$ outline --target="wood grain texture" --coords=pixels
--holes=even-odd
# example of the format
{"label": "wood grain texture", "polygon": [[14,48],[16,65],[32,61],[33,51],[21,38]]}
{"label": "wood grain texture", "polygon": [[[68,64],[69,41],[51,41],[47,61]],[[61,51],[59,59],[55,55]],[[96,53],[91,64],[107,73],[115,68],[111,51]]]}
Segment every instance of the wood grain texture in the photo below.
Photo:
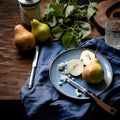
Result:
{"label": "wood grain texture", "polygon": [[[21,22],[19,10],[19,6],[17,0],[1,0],[0,9],[0,100],[20,100],[20,90],[21,88],[24,84],[27,78],[29,77],[31,70],[32,67],[33,51],[28,53],[20,53],[14,44],[13,40],[14,38],[14,34],[13,30],[15,25],[19,23],[22,24]],[[49,2],[53,2],[56,0],[41,0],[40,4],[41,12],[41,17],[43,17],[45,11],[46,5]],[[93,33],[90,37],[90,38],[99,36],[99,33],[97,32],[93,32]]]}
{"label": "wood grain texture", "polygon": [[105,24],[108,19],[114,17],[120,17],[120,0],[105,0],[107,1],[103,1],[98,4],[97,7],[98,10],[94,16],[94,20],[96,25],[96,27],[101,34],[104,34],[105,28]]}
{"label": "wood grain texture", "polygon": [[16,99],[20,99],[20,89],[24,84],[27,78],[30,74],[33,54],[29,53],[21,54],[19,52],[14,44],[13,40],[14,38],[14,34],[13,29],[16,24],[21,23],[20,17],[19,14],[19,7],[17,1],[18,0],[13,0],[9,1],[5,0],[2,0],[0,6],[0,99],[11,99],[15,100]]}

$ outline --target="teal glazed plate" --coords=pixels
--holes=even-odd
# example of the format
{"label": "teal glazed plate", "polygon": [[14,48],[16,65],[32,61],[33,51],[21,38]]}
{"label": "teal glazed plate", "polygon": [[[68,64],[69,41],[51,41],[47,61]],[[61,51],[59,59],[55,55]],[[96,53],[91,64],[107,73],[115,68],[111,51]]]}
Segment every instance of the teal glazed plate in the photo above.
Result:
{"label": "teal glazed plate", "polygon": [[[63,52],[56,56],[56,57],[52,62],[50,66],[49,74],[51,83],[52,83],[55,88],[61,93],[66,96],[70,98],[81,100],[89,99],[89,96],[88,96],[81,92],[81,95],[79,96],[78,97],[75,91],[76,87],[75,89],[73,86],[66,82],[64,84],[60,85],[59,86],[60,81],[60,77],[63,71],[61,71],[58,69],[58,65],[61,63],[67,63],[69,60],[74,59],[79,59],[82,52],[82,51],[87,50],[91,50],[89,51],[94,52],[96,51],[86,48],[74,48],[76,49],[67,50]],[[96,55],[100,62],[100,63],[102,66],[105,74],[104,75],[104,80],[100,83],[96,85],[93,85],[86,83],[86,81],[80,77],[72,77],[72,79],[74,78],[74,81],[86,88],[92,92],[99,96],[101,94],[107,90],[111,83],[112,82],[113,74],[112,68],[110,64],[104,55],[103,55],[98,51]]]}

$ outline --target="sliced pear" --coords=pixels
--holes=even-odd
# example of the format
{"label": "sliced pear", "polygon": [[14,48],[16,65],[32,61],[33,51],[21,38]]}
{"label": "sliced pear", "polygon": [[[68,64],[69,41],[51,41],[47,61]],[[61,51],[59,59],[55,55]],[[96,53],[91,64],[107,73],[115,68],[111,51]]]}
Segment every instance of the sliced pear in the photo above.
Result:
{"label": "sliced pear", "polygon": [[95,55],[94,52],[93,52],[89,50],[83,50],[80,56],[81,63],[82,62],[84,65],[88,65],[91,61],[94,57],[95,59]]}
{"label": "sliced pear", "polygon": [[78,76],[82,73],[84,66],[82,62],[81,63],[80,59],[72,59],[68,61],[67,66],[68,73],[69,73],[74,76]]}

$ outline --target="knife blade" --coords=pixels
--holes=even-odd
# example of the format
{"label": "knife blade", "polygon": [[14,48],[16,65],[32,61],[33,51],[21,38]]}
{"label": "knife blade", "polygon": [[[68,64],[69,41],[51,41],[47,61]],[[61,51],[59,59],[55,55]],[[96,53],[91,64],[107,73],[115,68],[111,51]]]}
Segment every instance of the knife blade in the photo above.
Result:
{"label": "knife blade", "polygon": [[28,88],[31,89],[33,85],[34,75],[35,77],[35,72],[37,65],[39,53],[39,46],[40,45],[36,44],[35,49],[35,53],[32,64],[32,68],[30,76]]}
{"label": "knife blade", "polygon": [[69,84],[70,84],[82,92],[87,95],[95,101],[97,105],[98,105],[104,110],[108,113],[112,115],[114,115],[115,114],[117,110],[113,107],[107,104],[101,100],[99,98],[97,95],[94,95],[96,94],[90,91],[86,88],[85,88],[79,84],[68,77],[64,75],[61,76],[64,77]]}

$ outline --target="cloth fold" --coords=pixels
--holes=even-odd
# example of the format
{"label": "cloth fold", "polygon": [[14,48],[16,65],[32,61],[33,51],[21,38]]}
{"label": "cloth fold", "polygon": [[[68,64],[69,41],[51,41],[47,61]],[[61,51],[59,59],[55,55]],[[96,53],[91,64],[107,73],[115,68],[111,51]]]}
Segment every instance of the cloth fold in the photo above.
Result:
{"label": "cloth fold", "polygon": [[105,44],[104,37],[105,36],[98,38],[94,38],[85,42],[79,44],[77,47],[82,48],[89,48],[95,50],[97,49],[100,52],[107,58],[111,65],[113,70],[113,79],[112,83],[109,88],[105,92],[100,95],[100,99],[117,109],[117,113],[115,116],[111,116],[107,113],[104,111],[92,101],[90,100],[81,101],[81,100],[77,101],[66,97],[58,92],[53,86],[50,81],[49,76],[49,68],[51,63],[56,56],[60,53],[65,50],[60,41],[56,42],[52,44],[47,44],[43,46],[39,57],[38,64],[35,75],[34,84],[32,89],[30,91],[28,88],[29,76],[28,78],[23,86],[20,91],[20,92],[22,103],[29,118],[33,120],[102,120],[100,119],[107,120],[119,120],[120,118],[120,51],[109,46]]}

